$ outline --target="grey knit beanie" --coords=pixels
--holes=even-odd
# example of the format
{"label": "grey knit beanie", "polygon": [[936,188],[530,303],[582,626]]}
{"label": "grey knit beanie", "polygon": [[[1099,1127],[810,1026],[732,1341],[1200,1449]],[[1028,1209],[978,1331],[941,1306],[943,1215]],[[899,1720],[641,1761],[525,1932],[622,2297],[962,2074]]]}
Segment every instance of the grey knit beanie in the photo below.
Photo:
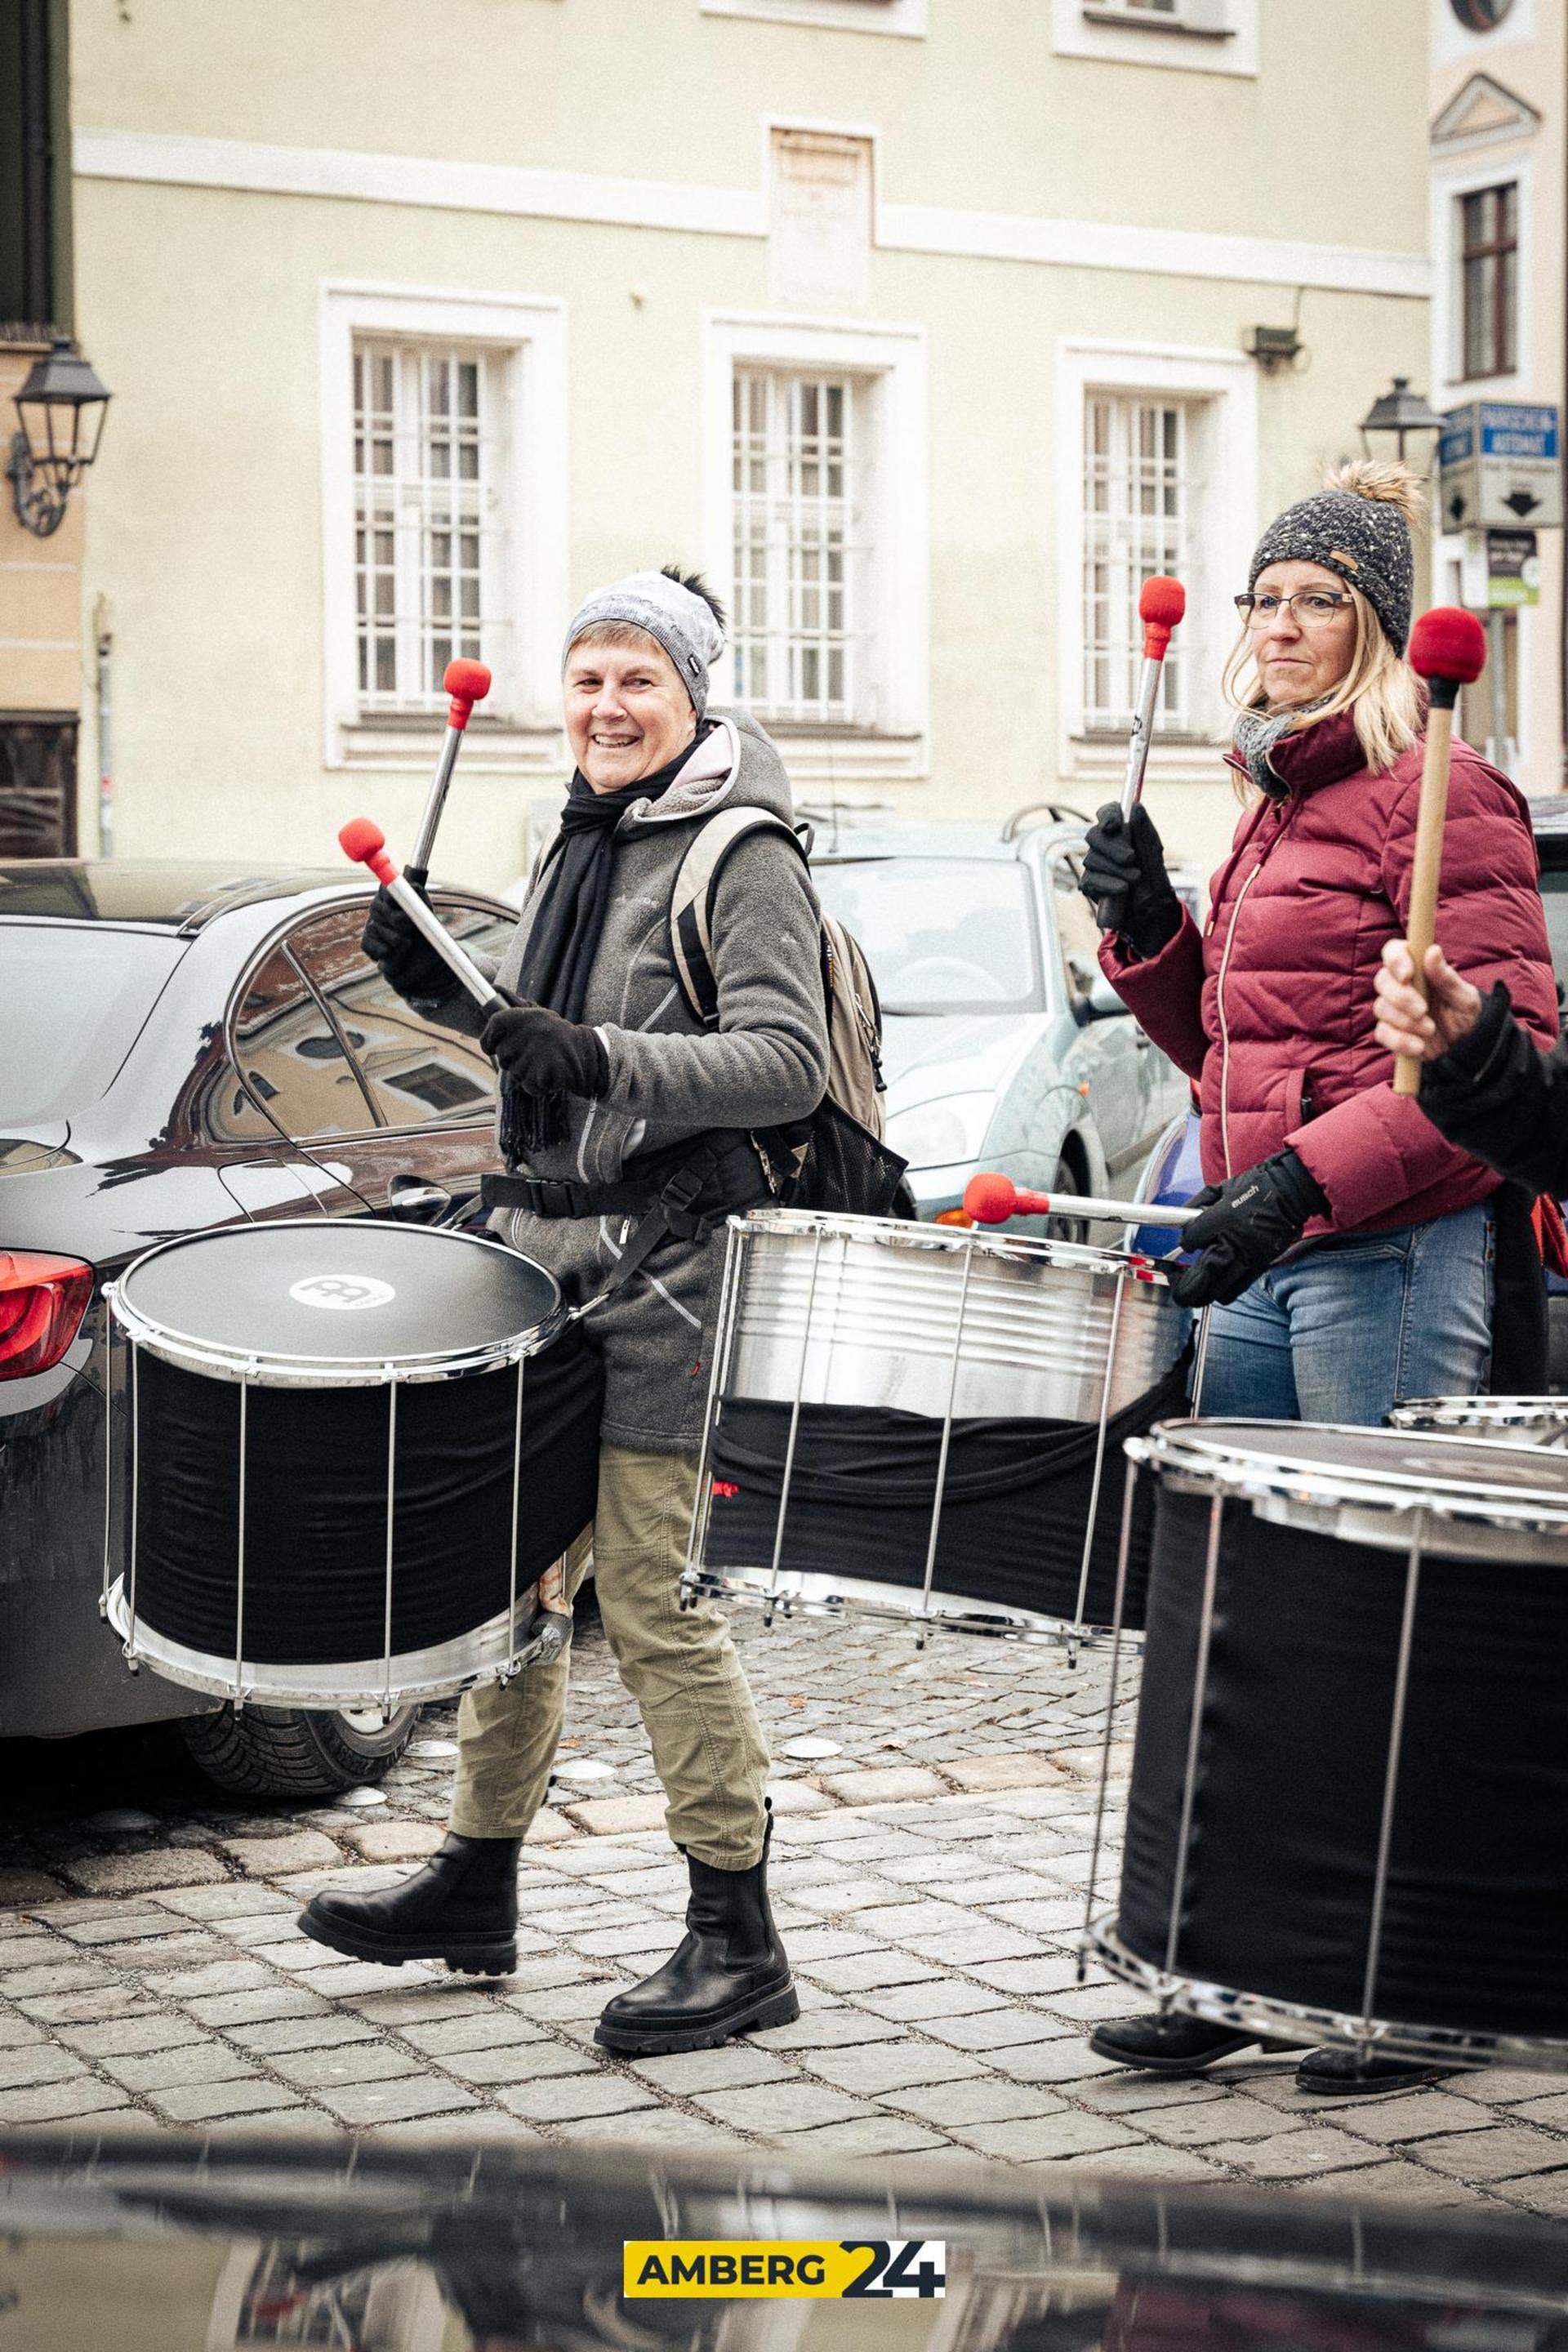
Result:
{"label": "grey knit beanie", "polygon": [[1402,481],[1396,490],[1387,479],[1396,469],[1370,467],[1345,469],[1365,479],[1366,488],[1329,487],[1289,508],[1265,531],[1253,555],[1248,580],[1250,591],[1268,564],[1288,561],[1310,561],[1334,572],[1360,590],[1373,609],[1395,653],[1404,654],[1411,625],[1415,573],[1414,551],[1406,510],[1408,497]]}
{"label": "grey knit beanie", "polygon": [[590,627],[604,622],[625,622],[643,630],[661,646],[683,680],[699,720],[704,716],[708,699],[710,667],[723,649],[723,630],[707,600],[665,572],[643,571],[591,593],[572,620],[563,649],[563,672],[574,644]]}

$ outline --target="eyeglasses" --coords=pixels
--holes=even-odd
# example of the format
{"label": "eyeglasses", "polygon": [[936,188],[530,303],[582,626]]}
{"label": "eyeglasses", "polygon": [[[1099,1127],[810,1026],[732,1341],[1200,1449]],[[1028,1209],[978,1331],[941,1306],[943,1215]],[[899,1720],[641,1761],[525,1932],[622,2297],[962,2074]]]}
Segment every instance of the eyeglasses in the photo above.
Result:
{"label": "eyeglasses", "polygon": [[1351,607],[1353,600],[1345,593],[1315,590],[1298,591],[1289,595],[1240,593],[1233,599],[1246,625],[1254,628],[1268,625],[1282,609],[1289,613],[1299,628],[1328,627],[1339,613]]}

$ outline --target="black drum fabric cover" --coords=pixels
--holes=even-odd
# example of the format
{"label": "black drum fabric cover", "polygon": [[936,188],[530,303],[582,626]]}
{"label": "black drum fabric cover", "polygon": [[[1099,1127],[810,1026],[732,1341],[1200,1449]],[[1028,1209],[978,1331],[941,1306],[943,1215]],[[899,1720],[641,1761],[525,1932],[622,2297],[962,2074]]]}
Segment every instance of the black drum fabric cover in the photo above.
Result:
{"label": "black drum fabric cover", "polygon": [[[292,1389],[252,1386],[247,1392],[244,1656],[258,1664],[322,1664],[376,1657],[384,1652],[389,1386]],[[508,1607],[518,1370],[505,1367],[459,1380],[403,1383],[397,1390],[392,1651],[398,1654],[462,1636]],[[139,1491],[136,1612],[153,1631],[198,1651],[232,1660],[236,1643],[240,1386],[170,1365],[143,1351],[138,1360]],[[525,1360],[518,1581],[521,1594],[594,1517],[604,1369],[574,1326],[542,1354]]]}
{"label": "black drum fabric cover", "polygon": [[[953,1423],[932,1589],[977,1602],[1071,1620],[1076,1611],[1097,1433],[1096,1425],[1030,1419],[968,1419]],[[920,1589],[924,1580],[942,1433],[941,1421],[907,1412],[805,1404],[801,1411],[781,1567],[829,1577],[850,1588],[858,1580]],[[712,1496],[705,1564],[717,1570],[772,1566],[791,1411],[789,1404],[728,1399],[719,1417],[710,1449]],[[1159,1384],[1110,1423],[1085,1610],[1086,1622],[1110,1622],[1123,1499],[1122,1441],[1184,1410],[1185,1360]],[[1143,1479],[1136,1501],[1124,1614],[1129,1628],[1142,1627],[1152,1517],[1149,1481]]]}
{"label": "black drum fabric cover", "polygon": [[[1259,1519],[1245,1503],[1225,1503],[1215,1615],[1175,1970],[1182,1976],[1355,2017],[1361,2012],[1405,1577],[1406,1555]],[[1372,2012],[1387,2021],[1490,2033],[1568,2034],[1568,1575],[1563,1570],[1428,1558],[1422,1561],[1382,1949]],[[1164,1967],[1194,1687],[1210,1509],[1207,1496],[1160,1489],[1118,1929],[1141,1959]]]}

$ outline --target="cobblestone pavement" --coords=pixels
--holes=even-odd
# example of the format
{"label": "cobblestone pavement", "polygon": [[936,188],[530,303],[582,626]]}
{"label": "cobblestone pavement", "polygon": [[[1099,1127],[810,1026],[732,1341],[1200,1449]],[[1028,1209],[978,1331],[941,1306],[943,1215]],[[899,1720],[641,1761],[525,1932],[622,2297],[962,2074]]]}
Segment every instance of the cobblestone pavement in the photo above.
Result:
{"label": "cobblestone pavement", "polygon": [[[297,1932],[300,1900],[327,1883],[384,1885],[439,1842],[451,1757],[452,1710],[433,1711],[382,1795],[285,1817],[217,1804],[165,1732],[0,1748],[14,1827],[0,1843],[0,2126],[179,2126],[216,2132],[338,2129],[705,2147],[767,2143],[821,2156],[887,2155],[942,2165],[957,2154],[1184,2180],[1236,2180],[1568,2215],[1568,2081],[1499,2070],[1372,2102],[1303,2099],[1285,2057],[1234,2063],[1200,2080],[1170,2082],[1110,2070],[1086,2049],[1085,2025],[1137,2006],[1123,1988],[1077,1971],[1106,1686],[1104,1658],[948,1639],[920,1654],[905,1633],[805,1623],[768,1633],[743,1612],[736,1626],[776,1755],[775,1905],[801,1983],[801,2021],[716,2051],[623,2063],[592,2047],[593,2022],[608,1995],[664,1958],[679,1937],[686,1874],[667,1840],[646,1744],[596,1625],[580,1632],[572,1713],[552,1801],[524,1853],[519,1972],[493,1991],[431,1968],[383,1969],[339,1959]],[[1121,1720],[1101,1886],[1113,1896],[1127,1724]]]}

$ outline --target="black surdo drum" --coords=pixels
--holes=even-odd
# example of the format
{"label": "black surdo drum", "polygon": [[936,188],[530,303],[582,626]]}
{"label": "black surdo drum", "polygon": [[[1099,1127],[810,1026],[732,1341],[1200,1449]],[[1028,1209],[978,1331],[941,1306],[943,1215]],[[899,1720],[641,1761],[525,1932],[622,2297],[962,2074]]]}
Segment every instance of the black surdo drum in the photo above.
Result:
{"label": "black surdo drum", "polygon": [[1147,1628],[1119,1910],[1089,1940],[1111,1971],[1191,2014],[1253,2031],[1362,2045],[1412,2058],[1568,2068],[1568,1459],[1551,1452],[1402,1432],[1230,1421],[1169,1423],[1127,1448],[1158,1488]]}
{"label": "black surdo drum", "polygon": [[210,1695],[306,1706],[391,1706],[515,1670],[554,1641],[561,1620],[541,1616],[533,1587],[594,1514],[603,1370],[566,1316],[554,1278],[530,1259],[479,1237],[377,1222],[321,1220],[232,1228],[162,1245],[140,1257],[106,1296],[125,1359],[111,1412],[106,1542],[106,1610],[132,1662]]}

